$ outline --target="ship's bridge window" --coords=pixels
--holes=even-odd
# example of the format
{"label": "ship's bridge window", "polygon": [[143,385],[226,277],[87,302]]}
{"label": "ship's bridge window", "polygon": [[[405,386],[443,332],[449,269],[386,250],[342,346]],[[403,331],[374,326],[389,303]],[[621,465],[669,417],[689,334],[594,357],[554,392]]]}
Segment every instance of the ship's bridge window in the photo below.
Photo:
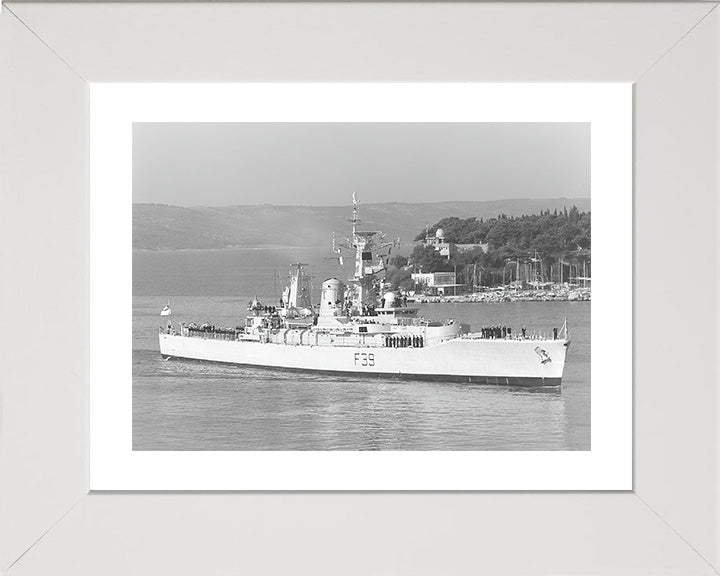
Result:
{"label": "ship's bridge window", "polygon": [[366,252],[362,252],[362,260],[365,261],[371,261],[372,259],[372,252],[368,251],[364,251]]}
{"label": "ship's bridge window", "polygon": [[367,326],[361,326],[357,328],[360,333],[367,333]]}

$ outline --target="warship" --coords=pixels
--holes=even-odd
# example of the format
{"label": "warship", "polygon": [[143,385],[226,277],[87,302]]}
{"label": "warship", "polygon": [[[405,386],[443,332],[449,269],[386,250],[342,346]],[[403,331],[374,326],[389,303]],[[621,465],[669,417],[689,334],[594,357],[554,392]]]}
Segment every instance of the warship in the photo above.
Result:
{"label": "warship", "polygon": [[418,316],[418,310],[393,291],[384,291],[382,279],[393,242],[387,241],[383,232],[359,230],[358,203],[353,194],[352,235],[337,245],[333,237],[333,250],[342,265],[342,249],[354,251],[354,272],[346,282],[334,277],[322,281],[318,308],[311,303],[311,279],[305,263],[294,264],[291,279],[278,305],[266,305],[256,298],[249,303],[244,323],[233,328],[221,328],[210,324],[180,323],[159,329],[160,354],[167,358],[179,358],[249,366],[337,374],[345,374],[517,386],[560,386],[569,342],[567,322],[551,336],[532,335],[509,328],[484,328],[476,332],[456,319],[434,321]]}

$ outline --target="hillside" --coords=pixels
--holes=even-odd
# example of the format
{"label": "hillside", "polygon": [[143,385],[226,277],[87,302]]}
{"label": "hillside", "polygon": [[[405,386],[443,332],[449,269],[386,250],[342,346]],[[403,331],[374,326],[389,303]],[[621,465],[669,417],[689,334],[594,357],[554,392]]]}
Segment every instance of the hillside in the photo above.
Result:
{"label": "hillside", "polygon": [[[349,227],[347,220],[351,215],[351,206],[277,206],[267,205],[188,208],[156,204],[133,204],[133,250],[217,249],[232,246],[250,247],[267,245],[286,246],[329,246],[334,231],[338,236],[347,235]],[[462,218],[474,217],[487,219],[502,214],[518,216],[575,206],[582,211],[590,211],[590,198],[558,199],[543,200],[513,200],[466,202],[443,202],[419,204],[400,203],[360,204],[360,214],[363,228],[381,230],[390,238],[400,238],[403,244],[410,244],[420,230],[427,224],[432,224],[443,218],[455,216]]]}

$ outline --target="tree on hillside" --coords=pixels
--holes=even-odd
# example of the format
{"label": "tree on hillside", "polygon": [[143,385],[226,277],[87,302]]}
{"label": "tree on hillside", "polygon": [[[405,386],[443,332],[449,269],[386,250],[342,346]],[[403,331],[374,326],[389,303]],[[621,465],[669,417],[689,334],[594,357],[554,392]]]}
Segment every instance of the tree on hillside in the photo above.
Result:
{"label": "tree on hillside", "polygon": [[[517,217],[501,214],[496,218],[484,219],[450,217],[441,219],[427,230],[433,236],[439,227],[443,229],[445,240],[453,244],[487,244],[487,253],[479,248],[454,254],[451,260],[441,256],[432,246],[417,245],[410,259],[416,271],[433,272],[458,270],[458,274],[469,274],[465,271],[471,266],[473,271],[481,270],[485,279],[502,279],[508,262],[522,262],[522,270],[526,270],[525,265],[532,266],[534,270],[541,270],[544,279],[548,279],[552,268],[554,279],[559,279],[561,261],[571,260],[575,262],[590,262],[591,234],[591,212],[580,212],[575,205],[562,211],[543,210],[539,213]],[[417,235],[416,240],[425,239],[425,231]]]}
{"label": "tree on hillside", "polygon": [[388,264],[397,268],[401,268],[405,267],[408,263],[408,258],[404,256],[400,255],[393,255],[389,260]]}
{"label": "tree on hillside", "polygon": [[403,268],[399,268],[389,264],[385,274],[385,281],[391,285],[394,289],[411,290],[414,288],[414,282],[412,279],[411,272]]}
{"label": "tree on hillside", "polygon": [[453,271],[453,264],[449,262],[447,258],[443,256],[431,246],[416,245],[408,262],[413,265],[413,269],[417,272],[430,273],[428,272]]}

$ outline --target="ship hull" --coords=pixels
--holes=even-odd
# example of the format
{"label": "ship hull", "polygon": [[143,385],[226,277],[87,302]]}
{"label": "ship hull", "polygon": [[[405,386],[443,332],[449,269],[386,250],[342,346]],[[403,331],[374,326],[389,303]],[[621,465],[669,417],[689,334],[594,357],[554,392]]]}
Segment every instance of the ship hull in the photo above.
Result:
{"label": "ship hull", "polygon": [[319,373],[375,376],[502,385],[535,386],[559,386],[562,378],[567,348],[566,340],[498,340],[458,338],[427,347],[411,348],[294,345],[226,340],[184,336],[172,334],[160,334],[160,350],[164,356],[239,365]]}

